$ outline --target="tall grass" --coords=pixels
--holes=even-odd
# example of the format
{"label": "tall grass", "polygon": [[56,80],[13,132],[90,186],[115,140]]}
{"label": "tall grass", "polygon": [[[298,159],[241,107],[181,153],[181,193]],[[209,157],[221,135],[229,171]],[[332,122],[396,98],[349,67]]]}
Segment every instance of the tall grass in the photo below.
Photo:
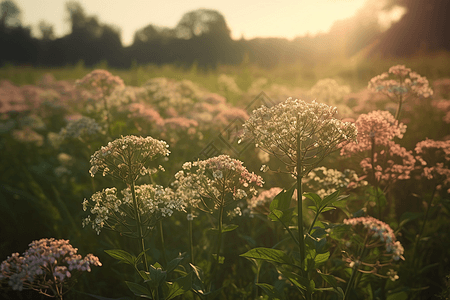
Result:
{"label": "tall grass", "polygon": [[160,66],[151,64],[143,66],[134,65],[128,69],[115,69],[108,67],[106,63],[101,63],[91,68],[85,66],[82,61],[75,65],[54,68],[6,65],[0,69],[0,79],[7,79],[17,85],[35,84],[45,73],[50,73],[58,80],[77,80],[95,69],[105,69],[121,77],[127,85],[140,86],[150,79],[157,77],[164,77],[179,80],[186,79],[194,82],[213,92],[218,92],[217,79],[220,74],[226,74],[234,77],[241,90],[247,90],[253,81],[261,77],[267,78],[270,83],[282,84],[290,87],[311,88],[319,79],[332,78],[350,85],[353,91],[366,87],[369,79],[384,72],[394,65],[403,64],[432,81],[439,78],[450,77],[450,52],[439,52],[439,53],[409,57],[391,58],[374,58],[368,59],[362,56],[357,56],[350,58],[336,58],[335,60],[320,62],[297,61],[286,65],[279,65],[271,69],[267,69],[245,62],[238,66],[220,65],[214,70],[205,71],[198,68],[195,64],[189,69],[170,64]]}

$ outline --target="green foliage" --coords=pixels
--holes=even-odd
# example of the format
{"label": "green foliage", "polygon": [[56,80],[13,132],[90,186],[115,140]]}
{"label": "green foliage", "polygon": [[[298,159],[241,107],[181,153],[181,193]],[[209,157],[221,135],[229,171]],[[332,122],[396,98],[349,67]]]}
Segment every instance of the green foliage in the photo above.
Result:
{"label": "green foliage", "polygon": [[[10,113],[0,121],[0,150],[4,159],[0,167],[1,254],[3,258],[24,248],[32,240],[43,235],[70,239],[84,251],[97,254],[104,265],[88,279],[79,278],[75,288],[78,293],[68,293],[67,299],[78,299],[79,295],[105,300],[127,295],[152,299],[298,299],[311,294],[314,299],[419,299],[425,295],[449,295],[444,277],[448,274],[450,201],[445,188],[434,193],[430,191],[430,182],[416,169],[411,174],[411,178],[383,189],[370,186],[338,191],[321,198],[315,191],[304,194],[304,229],[305,257],[300,257],[297,224],[293,198],[296,186],[291,186],[291,177],[275,172],[262,173],[267,187],[278,186],[285,188],[266,207],[266,215],[254,213],[248,218],[246,202],[233,203],[233,207],[240,207],[245,215],[228,220],[225,210],[221,248],[216,243],[218,234],[217,215],[196,211],[192,224],[193,253],[195,265],[184,252],[188,249],[188,221],[184,212],[176,212],[164,224],[164,246],[159,232],[150,228],[144,251],[136,250],[136,241],[111,232],[103,232],[98,236],[88,228],[82,228],[81,219],[85,217],[81,202],[95,191],[110,187],[125,188],[124,184],[113,179],[100,177],[93,181],[88,172],[90,155],[113,138],[129,134],[166,136],[172,153],[167,161],[159,160],[152,161],[153,166],[161,165],[168,171],[143,179],[138,183],[155,183],[168,186],[183,163],[195,157],[223,128],[213,121],[205,122],[194,128],[203,137],[195,139],[182,131],[174,135],[153,123],[146,127],[127,109],[127,103],[111,111],[111,136],[99,136],[91,140],[70,140],[54,146],[49,136],[57,134],[73,114],[92,117],[104,127],[104,114],[86,110],[88,101],[75,97],[62,100],[63,91],[52,105],[68,105],[60,110],[51,110],[47,105],[35,110]],[[312,69],[298,71],[295,65],[275,68],[269,73],[248,64],[237,67],[219,66],[217,70],[204,72],[194,67],[187,71],[175,65],[151,66],[136,66],[131,70],[111,70],[129,84],[141,86],[151,78],[160,77],[191,80],[208,91],[223,94],[216,83],[220,74],[232,74],[244,95],[233,96],[234,101],[242,106],[249,100],[245,90],[260,76],[272,83],[309,87],[322,77],[339,77],[354,88],[366,86],[369,79],[387,69],[393,62],[375,62],[360,62],[356,65],[342,64],[319,65]],[[395,280],[371,274],[373,269],[391,267],[365,266],[364,273],[358,272],[349,291],[344,293],[353,273],[348,261],[356,261],[360,252],[375,263],[384,253],[380,250],[365,253],[361,252],[364,239],[353,234],[351,226],[343,224],[343,219],[376,215],[377,206],[383,207],[382,220],[393,228],[398,239],[405,248],[404,260],[394,261],[391,268],[400,276]],[[36,69],[10,66],[0,69],[0,77],[18,84],[33,84],[46,72],[52,72],[56,78],[73,82],[91,71],[80,62],[77,66],[57,69]],[[26,117],[38,113],[46,127],[34,130],[43,137],[43,146],[17,141],[12,132],[20,129]],[[401,61],[432,80],[449,73],[429,57],[422,63],[412,58]],[[405,133],[405,139],[416,140],[445,127],[427,128],[409,113],[410,124],[421,130]],[[253,147],[240,154],[251,171],[257,171],[261,163]],[[352,163],[358,168],[360,161],[354,158],[347,159],[336,155],[323,162],[337,168],[346,168]],[[153,109],[166,121],[171,110],[157,109],[151,95],[145,94],[136,101]],[[69,172],[56,174],[54,170],[63,165],[57,158],[63,152],[71,157],[71,162],[63,167]],[[184,96],[195,105],[204,104],[200,98]],[[181,108],[176,114],[188,118],[193,112],[184,112]],[[433,114],[432,121],[447,126]],[[422,112],[411,103],[410,109]],[[268,164],[277,166],[277,162],[271,159]],[[432,107],[433,99],[425,104]],[[217,268],[214,279],[211,271]],[[8,297],[15,298],[2,290]]]}

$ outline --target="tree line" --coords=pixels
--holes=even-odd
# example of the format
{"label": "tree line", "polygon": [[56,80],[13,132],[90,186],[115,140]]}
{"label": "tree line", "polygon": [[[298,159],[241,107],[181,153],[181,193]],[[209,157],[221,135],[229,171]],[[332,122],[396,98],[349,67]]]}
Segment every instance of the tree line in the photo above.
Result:
{"label": "tree line", "polygon": [[[305,63],[313,63],[321,60],[339,57],[349,57],[365,49],[369,48],[371,54],[387,56],[398,56],[414,54],[418,49],[435,50],[450,50],[449,21],[449,0],[390,0],[383,9],[389,9],[396,5],[406,6],[407,12],[401,20],[386,31],[381,28],[375,11],[377,1],[371,0],[352,18],[335,22],[329,32],[313,36],[298,37],[292,40],[281,38],[262,38],[233,40],[225,18],[219,11],[208,9],[199,9],[184,14],[174,29],[151,24],[136,31],[132,45],[126,47],[121,43],[120,29],[114,26],[101,23],[97,16],[89,16],[78,2],[70,2],[66,4],[71,30],[67,35],[55,38],[52,25],[43,21],[39,24],[40,38],[33,37],[30,28],[22,25],[20,21],[20,10],[12,0],[3,0],[1,4],[0,29],[0,65],[11,64],[54,67],[77,64],[81,60],[88,67],[104,62],[114,68],[128,68],[134,64],[174,64],[184,67],[189,67],[196,63],[202,69],[214,68],[219,64],[240,64],[245,60],[263,67],[270,68],[280,64],[301,61]],[[407,30],[415,27],[415,31]]]}

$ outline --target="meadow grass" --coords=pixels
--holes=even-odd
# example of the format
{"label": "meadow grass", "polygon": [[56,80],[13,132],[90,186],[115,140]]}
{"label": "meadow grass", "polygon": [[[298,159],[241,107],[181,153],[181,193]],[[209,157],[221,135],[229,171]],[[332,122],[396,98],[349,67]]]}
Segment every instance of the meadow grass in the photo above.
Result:
{"label": "meadow grass", "polygon": [[93,67],[86,67],[81,61],[75,65],[68,65],[64,67],[42,67],[6,65],[0,68],[0,79],[7,79],[17,85],[35,84],[44,74],[50,73],[58,80],[65,80],[74,81],[97,69],[105,69],[122,78],[126,85],[140,86],[151,78],[164,77],[179,80],[187,79],[213,92],[218,92],[217,78],[221,74],[226,74],[235,78],[237,84],[243,90],[247,90],[253,81],[259,78],[267,78],[269,83],[275,83],[293,87],[309,89],[320,79],[327,78],[332,78],[343,84],[347,84],[355,91],[367,86],[367,82],[373,77],[386,71],[393,65],[403,64],[421,74],[431,81],[441,78],[450,77],[450,52],[441,52],[425,55],[418,54],[412,57],[388,58],[374,58],[368,59],[362,56],[355,56],[351,58],[339,58],[322,62],[295,62],[291,64],[277,66],[270,69],[262,68],[256,65],[245,62],[239,65],[219,65],[215,70],[200,70],[195,63],[191,68],[180,67],[175,64],[168,64],[159,66],[150,64],[141,66],[134,65],[128,69],[116,69],[108,67],[104,61]]}

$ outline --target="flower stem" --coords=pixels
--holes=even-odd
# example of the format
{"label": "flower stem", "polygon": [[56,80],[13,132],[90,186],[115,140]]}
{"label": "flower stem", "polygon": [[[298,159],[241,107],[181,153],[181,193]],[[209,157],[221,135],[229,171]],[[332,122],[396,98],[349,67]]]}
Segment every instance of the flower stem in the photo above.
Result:
{"label": "flower stem", "polygon": [[305,247],[304,242],[303,225],[302,192],[302,178],[301,173],[302,169],[301,158],[300,159],[301,153],[300,154],[301,146],[300,135],[298,132],[297,137],[297,197],[298,223],[298,238],[299,246],[301,261],[301,267],[303,271],[305,268]]}
{"label": "flower stem", "polygon": [[216,268],[218,268],[219,264],[219,256],[221,247],[222,237],[222,230],[223,224],[222,226],[223,220],[223,212],[224,208],[222,204],[219,211],[219,215],[218,234],[218,240],[216,262]]}
{"label": "flower stem", "polygon": [[212,267],[211,278],[210,277],[211,287],[214,280],[218,270],[220,263],[220,253],[222,238],[222,224],[223,220],[224,202],[224,195],[222,195],[222,199],[219,210],[218,232],[218,238],[217,245],[216,258],[215,262]]}
{"label": "flower stem", "polygon": [[[302,193],[303,195],[302,188],[302,177],[303,179],[302,173],[303,169],[301,155],[301,143],[300,134],[298,131],[297,136],[297,147],[296,151],[297,163],[297,209],[298,214],[297,218],[298,228],[298,239],[300,255],[301,262],[300,266],[303,273],[303,277],[307,279],[309,284],[309,274],[307,268],[306,270],[305,261],[306,256],[305,253],[305,246],[303,224],[303,212]],[[305,295],[307,300],[311,299],[312,294],[310,289],[310,285],[308,285]],[[297,117],[297,125],[299,121]]]}
{"label": "flower stem", "polygon": [[147,273],[149,271],[147,259],[145,252],[145,245],[144,238],[142,232],[141,224],[140,215],[138,207],[137,199],[135,191],[135,183],[132,179],[130,186],[131,191],[132,195],[133,203],[137,225],[137,232],[140,245],[141,249],[143,259],[144,268]]}
{"label": "flower stem", "polygon": [[395,117],[396,120],[399,120],[402,106],[402,102],[403,102],[402,96],[400,96],[399,103]]}
{"label": "flower stem", "polygon": [[106,97],[103,97],[103,102],[106,114],[107,129],[108,137],[112,137],[111,130],[110,119],[110,115],[107,103],[107,101]]}
{"label": "flower stem", "polygon": [[346,300],[348,298],[348,294],[350,287],[352,284],[355,278],[356,273],[357,275],[357,269],[358,267],[355,262],[355,266],[352,269],[352,273],[350,278],[347,284],[347,286],[345,292],[344,299],[342,300]]}
{"label": "flower stem", "polygon": [[[418,235],[416,237],[416,241],[414,245],[414,247],[412,259],[413,267],[415,264],[416,256],[417,252],[418,244],[422,236],[425,226],[427,222],[429,211],[437,189],[437,184],[435,184],[430,198],[429,199],[427,203],[427,208],[425,213],[424,220]],[[416,270],[417,270],[417,268],[413,268]]]}
{"label": "flower stem", "polygon": [[[194,264],[195,266],[194,259],[193,240],[193,222],[191,218],[188,221],[189,240],[189,242],[190,260],[193,266]],[[189,213],[192,217],[192,208],[190,205],[189,209]]]}
{"label": "flower stem", "polygon": [[371,159],[372,169],[373,181],[373,185],[375,189],[376,193],[376,203],[378,211],[378,219],[381,220],[381,213],[382,215],[381,209],[380,198],[379,200],[378,182],[376,177],[375,164],[375,137],[372,137],[371,140]]}
{"label": "flower stem", "polygon": [[347,300],[349,290],[351,285],[355,282],[354,287],[355,288],[356,288],[358,283],[356,279],[356,282],[355,280],[358,274],[358,269],[360,264],[365,256],[366,250],[366,246],[369,239],[369,234],[366,234],[361,250],[360,249],[360,254],[357,259],[358,263],[356,262],[352,269],[352,273],[347,285],[345,292],[344,299],[342,300]]}
{"label": "flower stem", "polygon": [[163,265],[167,266],[167,259],[165,249],[164,235],[163,230],[162,221],[161,219],[158,223],[159,230],[160,236],[161,248],[163,261]]}

